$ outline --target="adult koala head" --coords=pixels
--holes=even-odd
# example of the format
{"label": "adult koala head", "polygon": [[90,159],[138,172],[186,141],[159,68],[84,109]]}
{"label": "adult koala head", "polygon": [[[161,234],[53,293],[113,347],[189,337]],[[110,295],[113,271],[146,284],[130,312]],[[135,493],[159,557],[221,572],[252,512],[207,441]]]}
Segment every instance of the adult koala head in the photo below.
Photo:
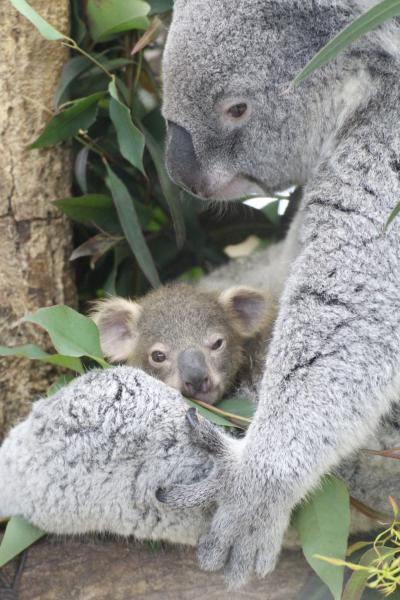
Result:
{"label": "adult koala head", "polygon": [[175,0],[173,18],[165,50],[163,63],[164,97],[163,113],[168,123],[167,167],[172,180],[199,196],[223,199],[238,197],[250,191],[254,183],[265,190],[278,190],[293,184],[303,184],[321,153],[321,149],[345,103],[347,107],[363,95],[357,83],[347,93],[343,93],[344,79],[355,79],[354,70],[329,66],[295,89],[291,84],[293,78],[322,45],[358,12],[357,2],[292,0]]}

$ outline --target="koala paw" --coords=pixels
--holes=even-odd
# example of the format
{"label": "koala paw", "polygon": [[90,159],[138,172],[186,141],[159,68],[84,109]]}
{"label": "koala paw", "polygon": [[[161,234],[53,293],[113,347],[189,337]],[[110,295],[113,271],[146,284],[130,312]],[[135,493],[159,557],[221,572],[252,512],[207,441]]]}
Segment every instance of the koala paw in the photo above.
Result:
{"label": "koala paw", "polygon": [[274,489],[250,474],[251,470],[242,464],[238,453],[234,452],[227,436],[205,419],[199,418],[195,410],[190,409],[187,414],[187,421],[190,428],[193,442],[207,450],[214,460],[214,467],[208,476],[194,484],[174,486],[168,489],[158,491],[158,499],[176,508],[189,508],[214,504],[218,507],[214,515],[209,532],[200,539],[198,547],[198,557],[201,568],[208,571],[224,570],[226,581],[231,588],[241,587],[255,572],[261,578],[274,569],[280,551],[283,535],[289,521],[290,509],[284,510],[270,499],[277,496]]}

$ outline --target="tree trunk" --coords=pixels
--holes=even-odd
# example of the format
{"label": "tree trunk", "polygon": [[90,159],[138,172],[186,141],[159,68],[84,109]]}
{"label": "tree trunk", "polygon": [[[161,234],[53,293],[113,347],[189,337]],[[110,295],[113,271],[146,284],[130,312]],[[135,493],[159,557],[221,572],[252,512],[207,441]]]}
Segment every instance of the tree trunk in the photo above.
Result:
{"label": "tree trunk", "polygon": [[[0,26],[0,226],[0,344],[9,346],[32,342],[47,347],[49,343],[46,335],[35,327],[19,322],[24,315],[40,307],[60,303],[74,304],[75,295],[69,260],[71,248],[71,230],[68,222],[51,204],[52,200],[70,194],[71,160],[69,149],[63,148],[27,151],[25,146],[35,139],[48,119],[54,93],[63,63],[67,57],[66,51],[57,43],[44,40],[32,25],[12,7],[8,0],[0,0],[2,18]],[[9,427],[28,412],[31,401],[47,390],[50,368],[37,362],[32,363],[24,359],[0,359],[0,438]],[[69,0],[31,0],[31,4],[41,15],[58,29],[67,32],[69,28]]]}

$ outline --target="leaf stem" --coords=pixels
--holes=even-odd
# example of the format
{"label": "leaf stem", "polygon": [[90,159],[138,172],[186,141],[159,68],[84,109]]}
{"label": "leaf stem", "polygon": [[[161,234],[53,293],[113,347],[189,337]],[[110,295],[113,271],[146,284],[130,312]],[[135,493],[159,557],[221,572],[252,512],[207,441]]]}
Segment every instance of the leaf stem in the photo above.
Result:
{"label": "leaf stem", "polygon": [[229,419],[232,419],[244,422],[247,426],[251,423],[251,419],[225,411],[207,403],[200,400],[190,399],[195,403],[196,403],[202,407],[205,408],[211,412]]}
{"label": "leaf stem", "polygon": [[72,39],[68,38],[68,42],[62,42],[63,45],[79,53],[84,56],[99,68],[111,79],[113,78],[112,73],[107,69],[89,53],[84,50]]}

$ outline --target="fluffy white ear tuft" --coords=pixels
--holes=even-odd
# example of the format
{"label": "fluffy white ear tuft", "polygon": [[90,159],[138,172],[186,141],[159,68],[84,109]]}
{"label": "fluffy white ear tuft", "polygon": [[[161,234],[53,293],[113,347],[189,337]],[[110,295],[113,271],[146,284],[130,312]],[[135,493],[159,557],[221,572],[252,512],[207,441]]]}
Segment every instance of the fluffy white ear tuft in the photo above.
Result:
{"label": "fluffy white ear tuft", "polygon": [[90,312],[90,316],[96,324],[99,330],[101,347],[106,357],[113,362],[118,362],[127,360],[134,350],[137,342],[137,324],[142,312],[142,307],[136,302],[117,297],[95,302]]}
{"label": "fluffy white ear tuft", "polygon": [[258,333],[272,321],[274,308],[274,302],[269,297],[267,293],[250,287],[239,286],[226,289],[219,295],[219,301],[222,306],[231,313],[234,320],[233,325],[240,334],[245,337],[250,337]]}

